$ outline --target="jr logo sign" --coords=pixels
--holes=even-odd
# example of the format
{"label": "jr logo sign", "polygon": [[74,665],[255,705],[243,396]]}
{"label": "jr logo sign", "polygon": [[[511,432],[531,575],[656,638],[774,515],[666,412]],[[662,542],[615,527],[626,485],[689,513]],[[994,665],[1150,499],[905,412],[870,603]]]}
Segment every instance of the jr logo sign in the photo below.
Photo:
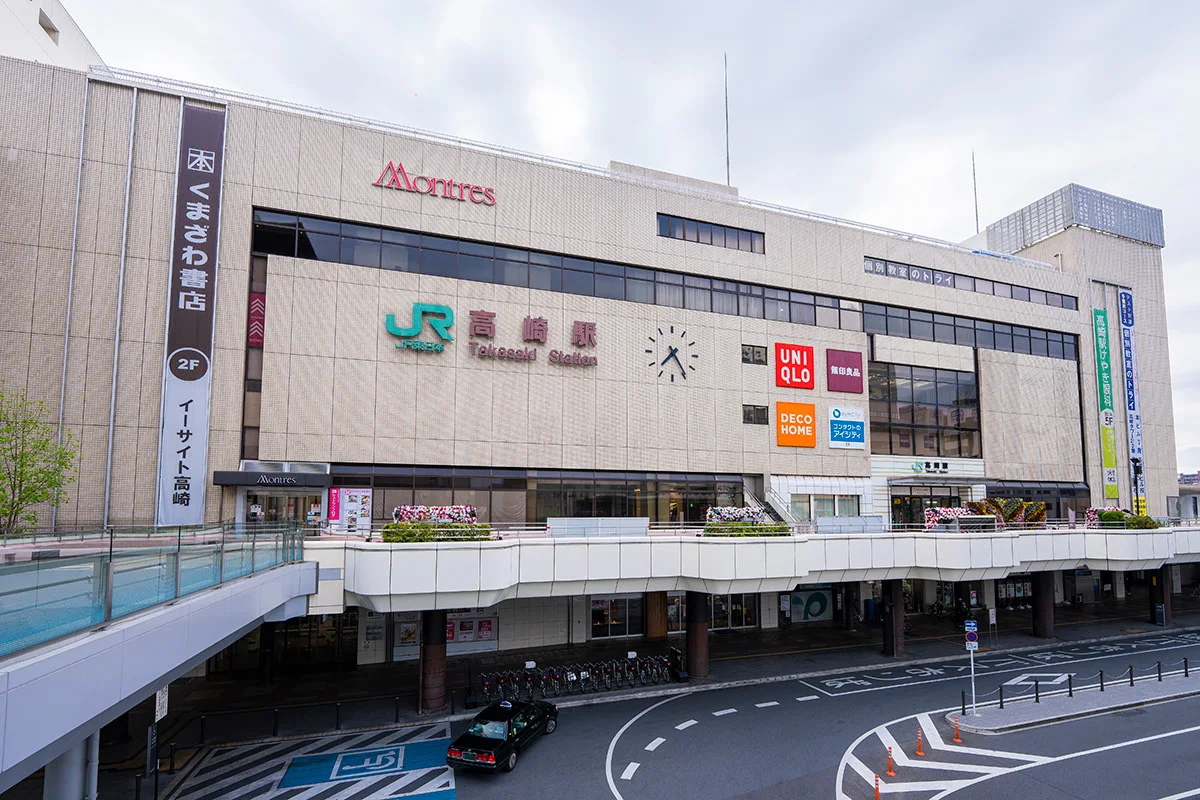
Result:
{"label": "jr logo sign", "polygon": [[386,315],[385,323],[387,331],[391,334],[404,340],[394,346],[399,349],[408,349],[434,351],[444,351],[444,346],[441,341],[434,342],[417,340],[423,329],[426,321],[442,341],[453,341],[449,330],[454,320],[453,310],[447,306],[417,302],[413,304],[411,327],[403,328],[399,327],[393,314]]}

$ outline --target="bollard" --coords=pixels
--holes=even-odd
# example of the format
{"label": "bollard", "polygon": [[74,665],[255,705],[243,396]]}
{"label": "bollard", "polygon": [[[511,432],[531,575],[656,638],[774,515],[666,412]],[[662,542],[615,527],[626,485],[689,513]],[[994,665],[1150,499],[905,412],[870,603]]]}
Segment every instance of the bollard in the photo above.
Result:
{"label": "bollard", "polygon": [[200,715],[200,722],[199,745],[206,745],[206,715]]}
{"label": "bollard", "polygon": [[893,758],[892,747],[890,746],[886,749],[888,749],[888,767],[886,775],[890,777],[895,777],[896,775],[893,764]]}
{"label": "bollard", "polygon": [[342,726],[341,719],[341,702],[337,702],[335,705],[335,729],[340,731]]}
{"label": "bollard", "polygon": [[176,751],[176,743],[173,741],[169,743],[169,770],[173,775],[176,770],[176,761],[175,757]]}
{"label": "bollard", "polygon": [[1002,710],[1004,709],[1004,701],[1003,684],[999,688],[999,709]]}
{"label": "bollard", "polygon": [[160,772],[157,757],[156,756],[153,783],[153,800],[158,800],[159,796],[159,776]]}
{"label": "bollard", "polygon": [[966,715],[966,695],[965,691],[961,691],[961,711],[962,715]]}
{"label": "bollard", "polygon": [[1190,677],[1189,672],[1188,658],[1184,657],[1183,661],[1184,669],[1184,674],[1185,678]]}
{"label": "bollard", "polygon": [[397,695],[394,699],[394,722],[398,724],[400,721],[400,699]]}
{"label": "bollard", "polygon": [[279,708],[273,709],[272,728],[272,737],[279,737]]}
{"label": "bollard", "polygon": [[134,796],[135,800],[141,800],[141,790],[143,775],[141,772],[135,773],[135,791]]}
{"label": "bollard", "polygon": [[962,739],[960,738],[959,727],[959,718],[957,715],[955,718],[955,732],[953,740],[956,743],[962,743]]}
{"label": "bollard", "polygon": [[1157,681],[1162,683],[1162,665],[1160,660],[1156,665],[1157,669]]}
{"label": "bollard", "polygon": [[1100,692],[1105,692],[1104,675],[1103,670],[1099,671],[1100,688]]}
{"label": "bollard", "polygon": [[1035,689],[1035,703],[1040,703],[1040,681],[1036,678],[1034,683]]}
{"label": "bollard", "polygon": [[1129,670],[1130,676],[1130,687],[1134,687],[1134,667],[1131,663]]}
{"label": "bollard", "polygon": [[1068,696],[1073,699],[1073,675],[1068,673]]}
{"label": "bollard", "polygon": [[880,800],[879,776],[876,773],[875,778],[875,800]]}
{"label": "bollard", "polygon": [[926,755],[923,751],[922,746],[923,733],[921,728],[918,726],[918,739],[916,752],[915,754],[920,757],[924,757]]}

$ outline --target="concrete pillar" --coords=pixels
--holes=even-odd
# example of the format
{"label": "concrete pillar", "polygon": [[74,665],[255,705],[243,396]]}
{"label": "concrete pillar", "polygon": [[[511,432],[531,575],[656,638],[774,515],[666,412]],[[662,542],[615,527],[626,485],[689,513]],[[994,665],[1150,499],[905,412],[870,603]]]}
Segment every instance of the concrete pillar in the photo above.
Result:
{"label": "concrete pillar", "polygon": [[705,593],[688,591],[686,595],[686,608],[687,628],[686,632],[687,668],[690,678],[707,678],[709,674],[708,659],[708,634],[710,609],[709,604],[709,595]]}
{"label": "concrete pillar", "polygon": [[1033,595],[1032,623],[1033,635],[1038,638],[1055,639],[1054,622],[1054,573],[1044,571],[1033,573],[1031,578]]}
{"label": "concrete pillar", "polygon": [[1114,599],[1122,600],[1126,598],[1125,578],[1125,573],[1122,571],[1115,571],[1113,574],[1113,583]]}
{"label": "concrete pillar", "polygon": [[860,582],[850,582],[845,585],[845,605],[846,611],[843,623],[846,630],[853,631],[856,625],[855,619],[862,611],[861,589],[863,584]]}
{"label": "concrete pillar", "polygon": [[260,626],[259,637],[259,665],[260,679],[263,685],[270,685],[272,681],[273,669],[276,622],[265,622]]}
{"label": "concrete pillar", "polygon": [[445,675],[446,671],[446,630],[447,624],[446,611],[421,611],[422,631],[420,650],[420,713],[438,713],[445,709],[446,703]]}
{"label": "concrete pillar", "polygon": [[1156,570],[1146,572],[1150,582],[1149,593],[1149,619],[1151,623],[1157,623],[1157,604],[1163,604],[1163,624],[1168,627],[1172,625],[1171,571],[1169,566],[1165,565]]}
{"label": "concrete pillar", "polygon": [[883,625],[883,655],[890,657],[902,657],[904,653],[904,607],[902,581],[897,579],[882,581]]}
{"label": "concrete pillar", "polygon": [[648,639],[665,639],[667,635],[667,591],[645,593],[646,635]]}
{"label": "concrete pillar", "polygon": [[43,800],[95,800],[97,793],[99,736],[97,732],[72,746],[45,766],[43,786]]}

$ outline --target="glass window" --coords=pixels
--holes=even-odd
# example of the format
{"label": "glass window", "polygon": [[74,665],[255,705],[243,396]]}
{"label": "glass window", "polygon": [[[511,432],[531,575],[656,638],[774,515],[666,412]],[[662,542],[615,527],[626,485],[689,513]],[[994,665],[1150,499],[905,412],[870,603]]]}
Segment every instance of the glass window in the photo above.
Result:
{"label": "glass window", "polygon": [[689,241],[698,242],[698,222],[691,220],[685,220],[684,224],[685,228],[684,238]]}
{"label": "glass window", "polygon": [[403,245],[384,243],[382,247],[381,260],[381,267],[385,269],[409,272],[418,272],[419,249]]}
{"label": "glass window", "polygon": [[336,235],[313,233],[301,231],[299,235],[297,247],[297,257],[314,260],[330,262],[338,262],[340,258],[340,237]]}
{"label": "glass window", "polygon": [[859,331],[863,331],[863,315],[861,311],[844,308],[840,310],[841,330]]}
{"label": "glass window", "polygon": [[286,213],[256,208],[253,211],[252,219],[255,224],[263,223],[281,226],[286,226],[295,227],[297,223],[297,215]]}
{"label": "glass window", "polygon": [[960,431],[960,453],[962,457],[971,458],[978,458],[982,457],[981,442],[979,431]]}
{"label": "glass window", "polygon": [[1031,347],[1030,351],[1032,355],[1045,357],[1048,353],[1048,345],[1046,332],[1041,330],[1033,329],[1030,332],[1030,341]]}
{"label": "glass window", "polygon": [[1033,289],[1029,289],[1029,298],[1030,302],[1044,305],[1048,304],[1047,293],[1041,290]]}
{"label": "glass window", "polygon": [[754,253],[765,254],[765,238],[764,234],[756,232],[752,232],[752,249]]}
{"label": "glass window", "polygon": [[450,252],[457,252],[458,248],[458,241],[454,239],[426,234],[422,234],[420,238],[420,244],[423,249],[429,249],[440,250]]}
{"label": "glass window", "polygon": [[863,323],[863,328],[866,333],[887,335],[887,318],[883,315],[864,312]]}
{"label": "glass window", "polygon": [[837,516],[836,509],[836,501],[834,495],[812,495],[812,505],[813,519]]}
{"label": "glass window", "polygon": [[581,272],[565,269],[562,272],[562,290],[567,293],[590,296],[594,294],[594,275],[590,273]]}
{"label": "glass window", "polygon": [[712,294],[710,289],[697,287],[691,284],[689,278],[689,284],[685,286],[685,307],[693,310],[712,311]]}
{"label": "glass window", "polygon": [[[528,266],[529,274],[529,288],[557,292],[563,291],[562,270],[557,268],[532,264]],[[508,274],[509,265],[515,262],[497,261],[497,265],[503,265],[504,275]]]}
{"label": "glass window", "polygon": [[619,277],[624,277],[626,273],[625,265],[608,262],[597,262],[583,261],[568,258],[564,260],[564,267],[571,269],[575,269],[580,268],[580,271],[594,271],[598,274]]}
{"label": "glass window", "polygon": [[974,347],[976,343],[975,333],[975,329],[972,321],[960,318],[956,320],[955,333],[955,344],[963,346]]}
{"label": "glass window", "polygon": [[625,299],[631,301],[636,302],[653,304],[655,300],[655,285],[652,281],[640,280],[636,280],[632,278],[627,278],[625,282]]}
{"label": "glass window", "polygon": [[422,248],[420,258],[420,270],[422,274],[446,277],[457,277],[457,253]]}
{"label": "glass window", "polygon": [[712,244],[712,227],[710,223],[700,222],[698,225],[698,242],[704,244]]}
{"label": "glass window", "polygon": [[810,501],[810,496],[806,494],[792,494],[790,504],[792,516],[798,521],[805,522],[811,520]]}
{"label": "glass window", "polygon": [[1010,298],[1012,297],[1012,286],[1008,284],[999,282],[994,282],[993,287],[995,296],[999,297]]}
{"label": "glass window", "polygon": [[243,457],[246,459],[255,460],[259,458],[259,428],[250,428],[248,427],[243,429]]}
{"label": "glass window", "polygon": [[806,303],[801,303],[797,302],[793,299],[791,303],[791,322],[795,324],[816,325],[816,310],[814,305]]}
{"label": "glass window", "polygon": [[341,238],[340,259],[342,263],[374,268],[380,268],[380,243],[376,241],[370,241],[352,238]]}
{"label": "glass window", "polygon": [[1077,337],[1072,335],[1064,335],[1064,357],[1069,360],[1077,360]]}
{"label": "glass window", "polygon": [[1046,304],[1053,307],[1062,307],[1063,303],[1063,296],[1059,294],[1051,292],[1046,292]]}
{"label": "glass window", "polygon": [[712,244],[715,246],[726,247],[726,229],[724,226],[716,225],[712,225],[711,228]]}
{"label": "glass window", "polygon": [[1030,291],[1027,287],[1013,286],[1012,289],[1012,298],[1017,300],[1026,301],[1030,301]]}
{"label": "glass window", "polygon": [[675,217],[671,217],[671,237],[677,239],[684,239],[684,223],[682,219]]}
{"label": "glass window", "polygon": [[493,282],[493,262],[491,258],[469,255],[459,255],[458,260],[459,278],[465,280],[488,282]]}
{"label": "glass window", "polygon": [[663,214],[657,214],[658,231],[658,235],[662,237],[668,237],[670,234],[670,226],[669,217]]}
{"label": "glass window", "polygon": [[246,372],[246,380],[261,380],[263,367],[263,348],[251,347],[247,349]]}
{"label": "glass window", "polygon": [[940,343],[955,344],[955,333],[954,329],[953,318],[943,315],[936,315],[934,325],[934,341]]}
{"label": "glass window", "polygon": [[382,233],[378,227],[370,226],[347,222],[341,223],[341,234],[344,238],[347,236],[379,242]]}
{"label": "glass window", "polygon": [[995,327],[995,349],[1002,351],[1012,352],[1013,348],[1012,326],[996,322]]}
{"label": "glass window", "polygon": [[817,305],[815,309],[817,326],[828,328],[837,329],[840,327],[840,310],[837,308],[832,308],[820,305]]}
{"label": "glass window", "polygon": [[909,338],[909,326],[908,313],[907,309],[892,307],[888,307],[888,335],[904,338]]}
{"label": "glass window", "polygon": [[255,252],[292,257],[296,254],[296,229],[256,223],[253,228],[252,250]]}
{"label": "glass window", "polygon": [[878,425],[872,424],[870,428],[871,453],[885,455],[890,454],[891,428],[886,425]]}
{"label": "glass window", "polygon": [[960,275],[954,275],[954,284],[956,288],[968,291],[975,291],[975,277]]}
{"label": "glass window", "polygon": [[1062,297],[1062,304],[1064,308],[1071,310],[1077,310],[1077,298],[1072,296],[1064,295]]}
{"label": "glass window", "polygon": [[[624,278],[607,275],[596,274],[595,279],[595,296],[612,299],[625,299],[625,283]],[[568,269],[567,274],[572,274]]]}
{"label": "glass window", "polygon": [[[501,260],[495,260],[494,265],[494,274],[493,279],[495,283],[512,286],[526,287],[529,282],[529,273],[531,269],[539,269],[548,271],[554,269],[549,267],[531,267],[524,263]],[[464,256],[460,256],[460,271],[462,267]]]}
{"label": "glass window", "polygon": [[416,234],[386,229],[382,229],[382,240],[387,243],[406,245],[413,247],[419,247],[420,243],[420,236]]}
{"label": "glass window", "polygon": [[856,495],[837,495],[837,516],[842,517],[854,517],[859,516],[859,505],[860,497]]}
{"label": "glass window", "polygon": [[934,429],[916,429],[914,437],[915,450],[914,455],[921,457],[939,456],[938,445],[938,430]]}
{"label": "glass window", "polygon": [[975,281],[975,292],[990,295],[994,293],[994,286],[992,281],[976,278]]}
{"label": "glass window", "polygon": [[891,453],[894,455],[913,455],[914,451],[913,436],[913,429],[905,427],[891,426]]}
{"label": "glass window", "polygon": [[251,258],[250,281],[249,291],[263,294],[266,290],[268,258],[260,256],[256,256]]}
{"label": "glass window", "polygon": [[681,283],[663,282],[661,279],[666,273],[658,273],[659,280],[655,283],[656,304],[670,307],[681,308],[684,306],[684,288]]}
{"label": "glass window", "polygon": [[300,216],[297,218],[299,229],[303,232],[321,233],[337,235],[340,234],[340,223],[336,221],[313,217]]}
{"label": "glass window", "polygon": [[745,230],[738,230],[738,249],[747,252],[753,252],[753,236],[752,232]]}
{"label": "glass window", "polygon": [[763,318],[764,314],[764,297],[742,294],[738,297],[739,313],[740,316],[757,318]]}
{"label": "glass window", "polygon": [[946,457],[961,457],[960,440],[960,432],[956,430],[946,429],[940,430],[941,450],[941,456]]}
{"label": "glass window", "polygon": [[489,244],[485,244],[466,241],[459,241],[458,245],[458,249],[460,253],[491,258],[495,255],[495,247]]}
{"label": "glass window", "polygon": [[976,345],[981,348],[988,349],[995,349],[994,328],[993,323],[984,321],[975,321],[976,337]]}
{"label": "glass window", "polygon": [[934,337],[933,316],[931,313],[918,311],[910,311],[910,334],[911,338],[921,340],[932,341]]}
{"label": "glass window", "polygon": [[1013,351],[1017,353],[1027,354],[1031,353],[1030,331],[1028,328],[1013,326]]}
{"label": "glass window", "polygon": [[1047,356],[1060,359],[1064,357],[1064,350],[1062,334],[1058,334],[1051,332],[1048,337],[1048,345]]}
{"label": "glass window", "polygon": [[718,313],[733,315],[738,315],[738,296],[734,293],[714,290],[712,293],[712,311]]}

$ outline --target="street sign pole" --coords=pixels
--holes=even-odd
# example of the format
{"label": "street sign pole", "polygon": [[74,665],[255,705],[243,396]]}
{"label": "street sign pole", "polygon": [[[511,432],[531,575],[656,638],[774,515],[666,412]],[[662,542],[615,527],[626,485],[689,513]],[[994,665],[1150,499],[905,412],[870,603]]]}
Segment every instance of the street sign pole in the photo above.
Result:
{"label": "street sign pole", "polygon": [[969,650],[970,658],[971,681],[972,693],[972,716],[977,716],[976,701],[976,685],[975,681],[974,650]]}
{"label": "street sign pole", "polygon": [[974,653],[978,647],[978,623],[973,620],[966,620],[964,624],[965,636],[965,646],[969,653],[970,661],[971,686],[972,694],[972,716],[977,716],[976,689],[974,659]]}

